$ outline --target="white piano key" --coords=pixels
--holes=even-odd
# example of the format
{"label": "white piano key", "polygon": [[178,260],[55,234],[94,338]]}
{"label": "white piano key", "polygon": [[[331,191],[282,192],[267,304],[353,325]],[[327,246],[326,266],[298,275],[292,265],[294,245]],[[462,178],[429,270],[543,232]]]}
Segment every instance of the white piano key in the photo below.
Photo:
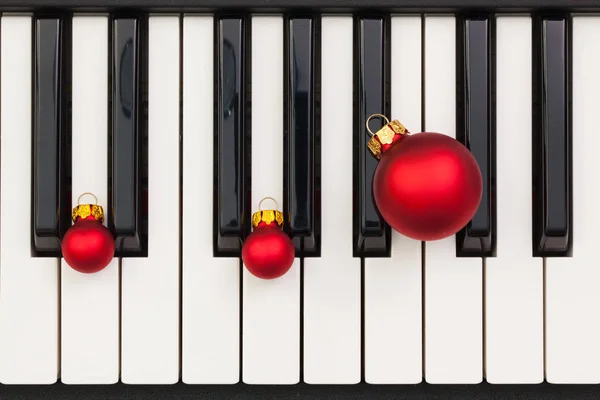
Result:
{"label": "white piano key", "polygon": [[151,15],[149,21],[148,128],[149,132],[148,165],[149,182],[148,195],[148,258],[123,258],[122,266],[122,382],[129,384],[173,384],[179,380],[179,297],[180,293],[179,236],[179,149],[180,142],[179,109],[180,80],[179,73],[179,53],[180,21],[178,16],[158,16]]}
{"label": "white piano key", "polygon": [[[293,265],[285,275],[275,280],[263,280],[255,277],[243,268],[243,332],[242,381],[251,384],[294,384],[299,382],[300,370],[300,259],[295,257]],[[252,212],[256,211],[262,198],[269,196],[275,198],[280,206],[283,202],[283,20],[281,16],[254,16],[252,20],[252,114]],[[263,208],[275,206],[265,202]]]}
{"label": "white piano key", "polygon": [[511,16],[497,18],[496,102],[497,106],[496,153],[497,242],[496,257],[487,258],[485,267],[486,359],[486,380],[491,383],[540,383],[544,379],[543,326],[543,259],[532,257],[532,200],[531,196],[532,156],[532,92],[532,41],[522,39],[531,37],[531,16]]}
{"label": "white piano key", "polygon": [[240,338],[239,300],[240,270],[240,258],[213,257],[213,226],[206,217],[212,215],[213,203],[213,57],[214,19],[212,15],[201,16],[184,16],[183,23],[183,192],[183,241],[182,262],[183,266],[182,379],[186,384],[233,384],[239,382]]}
{"label": "white piano key", "polygon": [[[119,261],[115,257],[104,270],[94,274],[82,274],[73,269],[62,259],[61,288],[61,382],[69,384],[115,384],[119,378],[119,311]],[[72,204],[76,205],[79,196],[85,192],[93,193],[104,210],[108,212],[107,173],[108,81],[108,18],[104,16],[74,16],[72,23],[73,40],[72,52],[72,153],[67,156],[72,158]],[[82,204],[96,201],[86,194],[81,200]]]}
{"label": "white piano key", "polygon": [[[425,268],[424,276],[425,334],[425,380],[429,383],[459,384],[480,383],[483,377],[482,324],[482,260],[475,258],[456,258],[455,235],[445,239],[426,243]],[[426,16],[425,23],[425,130],[446,134],[451,137],[455,137],[456,100],[455,41],[455,16]]]}
{"label": "white piano key", "polygon": [[[403,236],[392,230],[392,249],[390,258],[365,258],[364,304],[365,308],[365,381],[374,384],[416,384],[422,382],[422,290],[421,275],[422,269],[421,242]],[[398,16],[391,19],[391,60],[392,64],[391,95],[391,118],[399,119],[409,130],[419,132],[421,124],[421,16]]]}
{"label": "white piano key", "polygon": [[311,384],[351,384],[361,382],[361,263],[359,258],[354,258],[352,248],[353,216],[352,195],[353,145],[351,136],[353,119],[352,105],[353,75],[352,69],[353,57],[353,19],[349,16],[327,16],[322,17],[321,80],[321,141],[322,155],[321,178],[321,257],[304,259],[304,381]]}
{"label": "white piano key", "polygon": [[31,217],[31,177],[32,161],[31,157],[32,85],[32,19],[28,16],[14,16],[4,15],[1,20],[0,45],[0,116],[0,130],[2,134],[0,152],[0,383],[5,384],[51,384],[57,381],[59,365],[59,292],[58,288],[59,260],[55,258],[32,258]]}
{"label": "white piano key", "polygon": [[598,172],[600,168],[598,126],[598,112],[600,105],[600,17],[594,16],[573,17],[572,34],[572,112],[573,214],[573,237],[572,258],[546,258],[546,381],[557,384],[600,384],[600,341],[600,322],[596,316],[600,305],[600,293],[598,286],[600,275],[597,260],[597,228],[600,215],[598,208],[600,201],[600,188],[598,184]]}

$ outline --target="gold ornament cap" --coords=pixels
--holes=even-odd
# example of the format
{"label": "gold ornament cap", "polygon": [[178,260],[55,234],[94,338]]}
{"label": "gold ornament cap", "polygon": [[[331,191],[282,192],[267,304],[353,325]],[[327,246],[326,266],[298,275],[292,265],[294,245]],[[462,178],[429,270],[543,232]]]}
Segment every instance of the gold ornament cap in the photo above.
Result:
{"label": "gold ornament cap", "polygon": [[[92,216],[102,224],[104,220],[104,214],[102,206],[98,205],[96,196],[89,192],[85,192],[79,196],[77,206],[73,208],[72,213],[72,221],[75,222],[78,218],[85,219],[90,216]],[[95,204],[80,204],[80,200],[84,195],[89,195],[95,198]]]}
{"label": "gold ornament cap", "polygon": [[[397,119],[390,122],[388,118],[381,114],[373,114],[366,120],[366,129],[371,134],[371,138],[367,144],[367,146],[375,158],[380,159],[382,152],[382,146],[392,144],[397,136],[404,135],[409,133],[405,127]],[[370,120],[375,117],[379,117],[385,120],[386,124],[374,133],[370,130],[369,124]]]}
{"label": "gold ornament cap", "polygon": [[[278,210],[278,205],[275,199],[271,197],[264,197],[259,203],[258,207],[259,211],[255,212],[252,216],[252,228],[255,229],[262,221],[268,225],[272,224],[274,221],[281,229],[284,221],[282,212]],[[262,203],[266,200],[272,200],[275,204],[275,209],[262,210],[261,207]]]}

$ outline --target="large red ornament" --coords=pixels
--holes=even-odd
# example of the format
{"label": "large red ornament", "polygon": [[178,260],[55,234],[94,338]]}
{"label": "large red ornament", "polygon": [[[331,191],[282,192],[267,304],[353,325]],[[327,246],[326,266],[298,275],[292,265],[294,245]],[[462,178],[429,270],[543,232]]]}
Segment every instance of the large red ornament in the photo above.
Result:
{"label": "large red ornament", "polygon": [[275,200],[269,197],[262,199],[259,205],[259,211],[253,214],[252,221],[253,231],[244,242],[242,249],[242,259],[245,266],[250,273],[255,276],[262,279],[273,279],[281,277],[291,268],[295,255],[295,248],[289,236],[282,230],[283,222],[283,214],[277,210],[260,210],[260,204],[267,199]]}
{"label": "large red ornament", "polygon": [[379,161],[373,179],[373,192],[376,205],[383,218],[393,229],[406,236],[417,240],[426,241],[438,240],[451,236],[468,224],[479,206],[482,195],[482,176],[477,162],[465,146],[451,137],[439,133],[427,132],[410,134],[402,124],[395,120],[391,122],[381,115],[375,114],[386,119],[387,124],[374,134],[367,146]]}
{"label": "large red ornament", "polygon": [[[74,224],[69,228],[64,236],[61,244],[62,256],[70,267],[79,272],[84,273],[93,273],[98,272],[105,268],[111,261],[114,255],[115,247],[114,238],[108,229],[103,225],[104,215],[102,207],[96,204],[78,204],[73,210],[72,217]],[[84,195],[89,193],[84,193],[80,198]]]}

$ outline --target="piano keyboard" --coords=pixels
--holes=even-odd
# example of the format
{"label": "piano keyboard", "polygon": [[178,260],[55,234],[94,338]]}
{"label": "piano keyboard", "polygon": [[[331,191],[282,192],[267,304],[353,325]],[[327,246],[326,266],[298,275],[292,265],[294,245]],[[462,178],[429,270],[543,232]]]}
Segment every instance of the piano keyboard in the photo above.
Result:
{"label": "piano keyboard", "polygon": [[[170,12],[159,5],[108,13],[69,9],[69,1],[55,1],[60,11],[17,10],[14,0],[0,0],[0,71],[0,383],[7,385],[97,385],[128,384],[251,385],[450,384],[600,384],[600,323],[593,317],[600,308],[600,271],[593,259],[600,200],[597,116],[600,105],[600,15],[562,12],[436,13],[405,12],[309,13]],[[368,153],[365,120],[376,112],[401,121],[412,132],[437,131],[458,139],[473,153],[483,174],[483,200],[473,220],[456,235],[436,242],[420,243],[392,231],[379,215],[371,196],[372,177],[377,161]],[[88,276],[74,271],[60,258],[60,240],[71,223],[70,211],[82,192],[92,192],[107,212],[106,225],[116,234],[117,254],[105,270]],[[259,280],[246,271],[240,258],[241,245],[251,230],[250,217],[264,196],[275,197],[286,216],[285,229],[296,245],[296,259],[288,274],[274,281]],[[120,6],[120,1],[86,0],[84,6]],[[451,1],[447,7],[467,7],[476,0]],[[423,0],[423,8],[438,7],[442,0]],[[177,0],[173,7],[186,8],[193,0]],[[514,8],[512,0],[499,0],[499,7]],[[574,0],[572,7],[585,8],[588,2]],[[530,7],[554,4],[532,0]]]}

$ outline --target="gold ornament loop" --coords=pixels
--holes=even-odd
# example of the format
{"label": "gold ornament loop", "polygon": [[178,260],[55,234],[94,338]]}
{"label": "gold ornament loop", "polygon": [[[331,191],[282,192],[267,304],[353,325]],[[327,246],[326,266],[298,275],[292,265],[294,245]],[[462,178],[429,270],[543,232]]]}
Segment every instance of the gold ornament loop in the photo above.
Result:
{"label": "gold ornament loop", "polygon": [[368,132],[372,137],[375,136],[375,133],[370,129],[369,124],[370,120],[374,118],[375,117],[379,117],[385,120],[386,121],[386,125],[390,123],[389,119],[384,115],[380,114],[373,114],[367,118],[365,125]]}
{"label": "gold ornament loop", "polygon": [[[278,227],[283,227],[283,213],[278,210],[278,203],[274,198],[270,197],[265,197],[259,202],[258,207],[258,211],[253,214],[252,219],[252,225],[253,229],[257,227],[262,221],[268,225],[269,225],[275,221]],[[275,209],[264,210],[261,208],[262,204],[266,200],[271,200],[275,205]]]}
{"label": "gold ornament loop", "polygon": [[84,192],[78,197],[77,204],[79,205],[81,204],[80,201],[83,196],[88,195],[92,196],[94,198],[96,206],[98,204],[98,200],[96,196],[93,193],[89,192]]}
{"label": "gold ornament loop", "polygon": [[[78,197],[77,202],[77,206],[73,208],[72,213],[72,221],[75,222],[78,218],[85,219],[90,216],[94,217],[98,221],[103,224],[104,220],[104,212],[102,206],[98,205],[98,201],[96,196],[90,192],[84,192]],[[80,204],[81,198],[86,195],[91,195],[95,200],[95,204]]]}

